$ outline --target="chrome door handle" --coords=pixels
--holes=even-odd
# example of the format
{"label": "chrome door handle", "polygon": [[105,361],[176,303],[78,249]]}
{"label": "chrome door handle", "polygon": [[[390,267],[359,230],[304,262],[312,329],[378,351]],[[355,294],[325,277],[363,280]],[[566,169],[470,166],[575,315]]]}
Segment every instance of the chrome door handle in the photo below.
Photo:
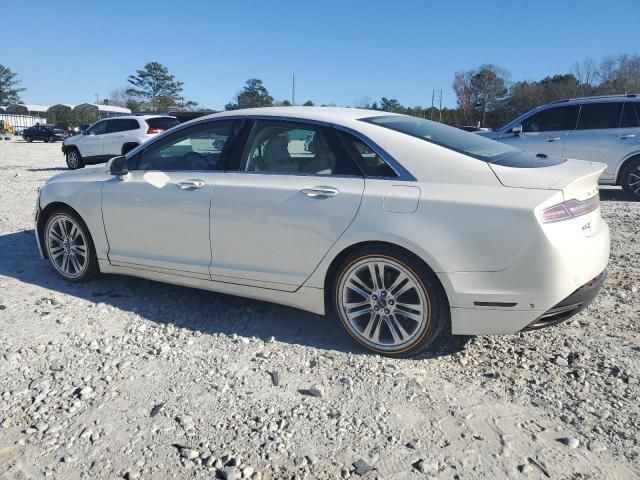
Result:
{"label": "chrome door handle", "polygon": [[307,188],[300,190],[303,194],[309,197],[332,197],[336,196],[340,191],[336,189],[331,187],[319,187],[315,188]]}
{"label": "chrome door handle", "polygon": [[547,137],[544,139],[548,142],[552,142],[561,140],[561,137]]}
{"label": "chrome door handle", "polygon": [[179,188],[184,190],[197,189],[201,188],[205,186],[205,182],[201,180],[186,180],[184,181],[180,181],[175,184],[179,187]]}
{"label": "chrome door handle", "polygon": [[626,139],[634,138],[637,136],[634,134],[623,134],[618,137],[623,140]]}

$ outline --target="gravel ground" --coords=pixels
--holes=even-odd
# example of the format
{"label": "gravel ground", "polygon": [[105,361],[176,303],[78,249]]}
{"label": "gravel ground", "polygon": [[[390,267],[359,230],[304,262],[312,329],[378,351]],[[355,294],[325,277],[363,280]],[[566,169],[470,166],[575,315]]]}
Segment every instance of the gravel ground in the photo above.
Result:
{"label": "gravel ground", "polygon": [[434,355],[410,360],[387,359],[358,350],[334,321],[281,306],[125,277],[105,275],[81,286],[63,282],[37,254],[31,220],[38,185],[65,168],[59,144],[0,141],[0,478],[254,478],[369,478],[392,479],[425,478],[640,479],[640,335],[638,331],[640,316],[640,203],[625,202],[619,189],[602,190],[602,211],[613,233],[609,279],[595,303],[568,323],[538,332],[517,335],[452,339]]}

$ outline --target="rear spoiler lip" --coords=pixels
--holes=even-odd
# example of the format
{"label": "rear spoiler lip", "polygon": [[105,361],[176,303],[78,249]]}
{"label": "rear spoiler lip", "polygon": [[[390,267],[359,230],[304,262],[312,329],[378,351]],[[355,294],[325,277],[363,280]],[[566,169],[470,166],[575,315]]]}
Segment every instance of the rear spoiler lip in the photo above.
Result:
{"label": "rear spoiler lip", "polygon": [[551,185],[550,189],[557,190],[564,190],[572,184],[582,179],[586,176],[597,175],[596,179],[599,179],[602,173],[606,170],[607,166],[605,163],[597,162],[589,162],[587,166],[577,174],[572,176],[568,178],[567,177],[559,179],[557,182]]}

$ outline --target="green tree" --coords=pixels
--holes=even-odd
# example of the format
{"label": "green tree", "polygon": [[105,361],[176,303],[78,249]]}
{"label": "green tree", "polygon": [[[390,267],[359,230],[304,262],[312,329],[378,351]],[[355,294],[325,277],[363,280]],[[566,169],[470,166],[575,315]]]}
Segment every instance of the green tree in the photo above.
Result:
{"label": "green tree", "polygon": [[400,113],[404,113],[405,109],[396,99],[388,99],[382,96],[380,103],[380,110],[390,112]]}
{"label": "green tree", "polygon": [[305,106],[315,106],[314,102],[310,100],[308,100],[302,105]]}
{"label": "green tree", "polygon": [[246,84],[236,97],[236,103],[228,103],[225,107],[226,110],[232,110],[246,108],[253,108],[273,106],[273,98],[268,91],[260,79],[253,78],[246,81]]}
{"label": "green tree", "polygon": [[15,104],[20,102],[20,93],[26,90],[17,86],[22,82],[16,79],[17,73],[13,72],[8,68],[0,64],[0,105],[6,105]]}
{"label": "green tree", "polygon": [[194,106],[196,102],[186,102],[181,95],[183,88],[183,82],[176,80],[174,75],[171,75],[166,67],[157,62],[150,62],[145,65],[143,69],[137,70],[136,75],[130,75],[127,80],[133,87],[129,88],[126,93],[133,99],[132,105],[155,111],[165,111],[180,104],[187,106]]}

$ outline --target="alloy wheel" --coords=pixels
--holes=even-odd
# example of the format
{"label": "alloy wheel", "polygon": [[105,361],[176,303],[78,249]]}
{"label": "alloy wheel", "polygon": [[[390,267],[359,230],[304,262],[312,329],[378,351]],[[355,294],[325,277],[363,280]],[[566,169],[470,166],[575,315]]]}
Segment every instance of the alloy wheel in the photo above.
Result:
{"label": "alloy wheel", "polygon": [[78,156],[76,152],[72,150],[67,156],[67,160],[69,168],[74,169],[78,168],[79,161]]}
{"label": "alloy wheel", "polygon": [[363,343],[375,349],[392,352],[401,350],[413,343],[430,327],[431,311],[428,294],[418,276],[404,265],[390,258],[382,257],[370,257],[357,261],[349,266],[342,276],[338,288],[338,306],[342,317],[347,327]]}
{"label": "alloy wheel", "polygon": [[69,215],[62,213],[54,215],[47,223],[46,240],[47,251],[49,258],[57,271],[65,277],[71,279],[75,279],[84,274],[88,267],[89,263],[89,248],[86,236],[82,229],[75,219]]}
{"label": "alloy wheel", "polygon": [[629,173],[628,180],[627,178],[627,183],[630,189],[636,196],[640,197],[640,163],[638,163],[637,167]]}

